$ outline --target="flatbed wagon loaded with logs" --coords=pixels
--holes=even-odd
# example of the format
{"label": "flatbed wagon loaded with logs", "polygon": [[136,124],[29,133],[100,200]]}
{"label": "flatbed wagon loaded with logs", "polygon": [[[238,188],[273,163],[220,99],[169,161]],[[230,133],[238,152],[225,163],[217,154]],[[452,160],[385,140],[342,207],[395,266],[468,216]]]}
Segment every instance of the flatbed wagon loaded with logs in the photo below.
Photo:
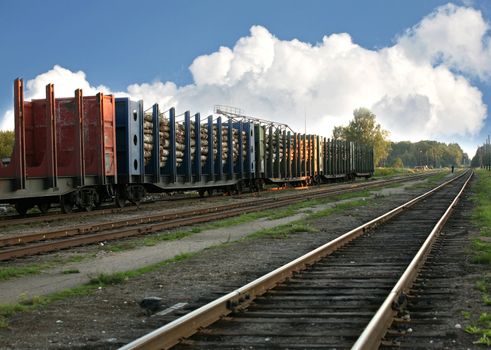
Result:
{"label": "flatbed wagon loaded with logs", "polygon": [[340,179],[349,180],[357,176],[368,177],[373,175],[373,148],[355,143],[330,140],[319,136],[296,133],[286,125],[242,115],[228,107],[216,106],[214,114],[202,119],[199,113],[193,115],[188,111],[178,115],[173,107],[163,111],[157,103],[147,110],[142,102],[100,94],[84,97],[81,90],[77,90],[73,98],[55,98],[53,84],[46,87],[46,98],[27,102],[23,99],[23,82],[17,78],[14,85],[15,123],[15,142],[10,164],[0,168],[0,203],[12,203],[21,215],[36,205],[44,213],[53,204],[59,204],[63,212],[70,212],[74,207],[90,210],[105,201],[114,201],[120,207],[128,201],[136,203],[142,200],[146,193],[170,192],[194,190],[202,195],[216,192],[239,192],[245,189],[253,191],[262,189],[266,183],[281,186],[311,185]]}

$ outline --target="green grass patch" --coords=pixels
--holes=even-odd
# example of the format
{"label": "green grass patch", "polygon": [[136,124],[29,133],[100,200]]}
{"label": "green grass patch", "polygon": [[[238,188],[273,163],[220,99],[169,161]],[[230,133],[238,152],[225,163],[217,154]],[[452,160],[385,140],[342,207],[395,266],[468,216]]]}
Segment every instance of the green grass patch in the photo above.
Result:
{"label": "green grass patch", "polygon": [[68,257],[55,257],[43,263],[33,264],[22,266],[4,267],[0,267],[0,281],[8,280],[14,278],[40,274],[45,270],[58,266],[76,262],[80,262],[87,259],[95,256],[95,252],[94,254],[78,254]]}
{"label": "green grass patch", "polygon": [[254,233],[247,236],[246,239],[267,238],[286,238],[290,235],[296,233],[313,233],[318,232],[318,230],[302,220],[300,220],[283,225],[277,226],[271,228],[260,230]]}
{"label": "green grass patch", "polygon": [[481,292],[486,293],[488,292],[489,280],[486,278],[482,278],[477,281],[476,282],[476,289],[480,291]]}
{"label": "green grass patch", "polygon": [[105,245],[101,246],[102,250],[110,252],[115,252],[115,253],[124,251],[131,250],[137,247],[137,242],[129,241],[124,241],[126,242],[103,244]]}
{"label": "green grass patch", "polygon": [[377,167],[376,169],[375,167],[374,177],[384,177],[401,175],[413,173],[414,172],[410,169],[406,168],[383,167]]}
{"label": "green grass patch", "polygon": [[319,219],[340,212],[342,212],[348,209],[354,208],[360,206],[366,205],[369,201],[361,199],[359,200],[355,200],[347,202],[335,204],[332,208],[327,208],[311,214],[308,217],[308,219]]}
{"label": "green grass patch", "polygon": [[490,346],[491,346],[491,338],[489,336],[491,335],[484,334],[476,341],[472,343],[477,344],[483,345]]}
{"label": "green grass patch", "polygon": [[[479,229],[480,237],[474,238],[471,242],[471,252],[472,250],[471,262],[476,264],[491,265],[491,242],[484,238],[491,237],[491,173],[478,168],[473,186],[473,190],[474,194],[472,199],[475,205],[472,215],[472,221]],[[465,331],[471,334],[481,335],[474,343],[489,346],[491,346],[491,313],[483,312],[475,322],[475,324],[466,327]],[[490,285],[491,279],[486,274],[489,268],[483,268],[483,274],[481,278],[476,281],[476,288],[481,294],[483,304],[488,306],[491,305],[491,299],[489,295]]]}
{"label": "green grass patch", "polygon": [[490,265],[491,263],[491,243],[485,242],[477,238],[472,240],[472,249],[474,253],[472,257],[471,258],[471,262],[477,264],[481,264]]}
{"label": "green grass patch", "polygon": [[39,264],[35,265],[32,265],[16,267],[0,267],[0,280],[4,281],[13,278],[25,276],[29,275],[33,275],[41,273],[42,271],[51,266],[48,264]]}
{"label": "green grass patch", "polygon": [[481,170],[477,170],[477,180],[474,184],[474,194],[473,199],[476,205],[472,215],[473,220],[477,225],[480,229],[481,235],[489,237],[491,236],[491,174],[489,171]]}
{"label": "green grass patch", "polygon": [[145,273],[151,272],[170,264],[187,259],[195,255],[197,253],[184,253],[167,260],[135,270],[110,274],[100,274],[94,277],[86,284],[80,286],[44,296],[37,296],[30,298],[21,296],[17,304],[0,304],[0,328],[8,327],[8,318],[19,312],[29,311],[41,308],[53,302],[63,300],[70,298],[86,296],[103,287],[124,283],[128,279],[136,277]]}

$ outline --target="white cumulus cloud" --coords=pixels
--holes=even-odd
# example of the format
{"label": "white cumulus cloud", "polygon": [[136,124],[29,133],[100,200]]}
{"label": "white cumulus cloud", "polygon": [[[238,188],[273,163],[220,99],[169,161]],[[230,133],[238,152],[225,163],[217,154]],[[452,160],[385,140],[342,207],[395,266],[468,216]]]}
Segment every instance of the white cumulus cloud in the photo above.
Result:
{"label": "white cumulus cloud", "polygon": [[[491,53],[487,31],[489,27],[479,10],[449,4],[437,9],[400,35],[392,46],[375,50],[365,48],[353,42],[349,33],[337,33],[324,36],[321,42],[313,44],[296,40],[281,40],[262,26],[252,26],[249,36],[240,38],[232,48],[221,47],[215,52],[197,57],[190,66],[194,83],[180,87],[172,82],[156,82],[130,85],[125,92],[136,99],[144,99],[147,108],[157,101],[164,110],[173,106],[180,112],[186,109],[207,115],[216,103],[240,107],[245,113],[289,124],[295,129],[304,130],[304,115],[307,115],[307,131],[329,136],[333,126],[345,124],[350,120],[354,109],[363,106],[373,110],[382,126],[390,130],[392,140],[438,139],[445,141],[474,137],[483,127],[487,110],[480,91],[469,82],[472,77],[487,82],[491,74]],[[109,93],[108,87],[92,87],[82,72],[73,72],[56,65],[52,70],[38,76],[27,83],[26,98],[44,97],[44,85],[53,81],[58,95],[72,95],[75,88],[83,88],[85,96],[100,90]],[[2,128],[13,126],[13,113],[8,110],[3,119]]]}

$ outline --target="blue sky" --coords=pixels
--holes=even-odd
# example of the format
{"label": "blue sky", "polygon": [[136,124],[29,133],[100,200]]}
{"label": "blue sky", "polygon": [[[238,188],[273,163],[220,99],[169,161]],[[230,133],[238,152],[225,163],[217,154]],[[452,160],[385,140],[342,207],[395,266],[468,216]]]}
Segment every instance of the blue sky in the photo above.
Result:
{"label": "blue sky", "polygon": [[[130,84],[152,83],[156,81],[173,82],[179,87],[192,84],[194,80],[189,68],[197,57],[215,52],[222,46],[233,48],[239,39],[250,35],[251,26],[258,25],[265,27],[277,40],[288,41],[294,39],[314,45],[322,42],[323,36],[338,33],[349,33],[352,42],[368,50],[376,50],[393,45],[406,30],[415,25],[439,6],[446,5],[448,1],[427,0],[423,1],[284,1],[116,1],[12,1],[0,1],[0,116],[11,106],[13,78],[20,77],[28,80],[52,69],[55,64],[74,72],[83,71],[92,86],[104,85],[114,91],[125,91]],[[490,82],[463,72],[464,76],[482,92],[484,105],[491,106]],[[485,20],[491,22],[491,3],[484,1],[465,1],[481,13]],[[477,143],[489,130],[489,120],[472,142]],[[457,135],[456,140],[462,142],[465,138]],[[457,0],[456,5],[465,5]]]}

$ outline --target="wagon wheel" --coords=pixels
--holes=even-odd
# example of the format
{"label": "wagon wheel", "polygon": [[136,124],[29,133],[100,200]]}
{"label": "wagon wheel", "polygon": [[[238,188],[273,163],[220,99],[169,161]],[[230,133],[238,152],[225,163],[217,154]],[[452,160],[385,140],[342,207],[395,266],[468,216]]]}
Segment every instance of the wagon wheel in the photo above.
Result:
{"label": "wagon wheel", "polygon": [[60,206],[62,213],[71,213],[73,209],[73,203],[71,199],[71,195],[69,194],[61,197],[60,202]]}
{"label": "wagon wheel", "polygon": [[205,190],[204,189],[200,189],[199,191],[198,189],[198,193],[201,199],[202,198],[203,198],[205,194]]}
{"label": "wagon wheel", "polygon": [[212,196],[214,192],[214,189],[212,188],[208,189],[206,191],[208,195],[208,196]]}
{"label": "wagon wheel", "polygon": [[41,202],[36,204],[39,210],[42,214],[46,214],[48,211],[50,207],[51,203],[47,202]]}
{"label": "wagon wheel", "polygon": [[118,208],[122,208],[125,207],[127,199],[126,198],[122,193],[118,191],[115,197],[115,203]]}
{"label": "wagon wheel", "polygon": [[234,190],[233,192],[238,195],[242,194],[243,189],[242,184],[240,181],[234,186]]}
{"label": "wagon wheel", "polygon": [[96,193],[96,195],[94,199],[94,208],[99,209],[101,207],[102,203],[102,201],[98,193]]}
{"label": "wagon wheel", "polygon": [[15,203],[15,210],[20,214],[18,215],[25,216],[28,210],[32,207],[31,203],[27,201],[22,200]]}
{"label": "wagon wheel", "polygon": [[91,194],[90,199],[83,209],[88,212],[94,210],[92,209],[96,208],[100,207],[101,203],[99,195],[96,191],[93,191]]}
{"label": "wagon wheel", "polygon": [[256,183],[257,192],[258,191],[262,191],[266,188],[265,187],[264,183],[262,179],[258,179]]}
{"label": "wagon wheel", "polygon": [[84,211],[88,212],[92,211],[95,206],[95,205],[92,201],[91,203],[87,203],[83,205],[78,206],[79,208],[80,209]]}

